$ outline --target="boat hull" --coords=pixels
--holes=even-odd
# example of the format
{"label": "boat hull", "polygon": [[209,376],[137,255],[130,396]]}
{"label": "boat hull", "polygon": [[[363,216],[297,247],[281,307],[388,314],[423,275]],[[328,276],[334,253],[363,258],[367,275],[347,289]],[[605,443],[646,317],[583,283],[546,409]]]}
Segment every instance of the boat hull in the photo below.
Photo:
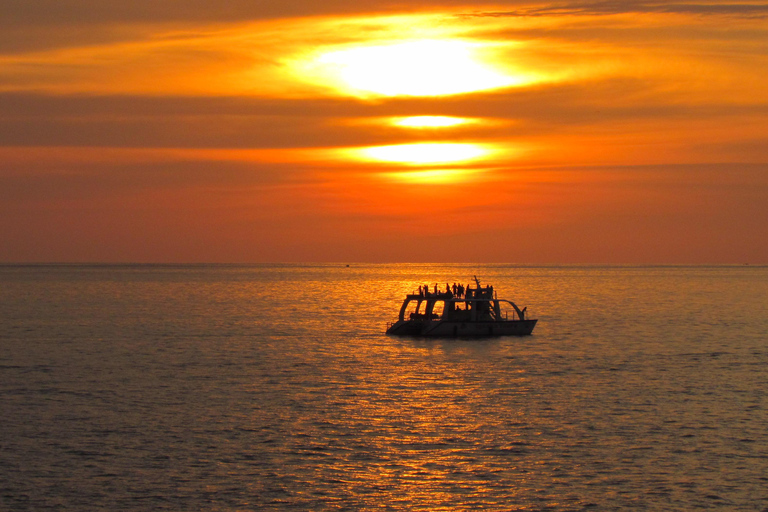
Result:
{"label": "boat hull", "polygon": [[429,337],[474,337],[517,336],[530,335],[537,323],[536,319],[526,320],[484,321],[470,322],[461,322],[442,320],[429,321],[409,320],[404,320],[396,322],[387,329],[386,333],[392,335],[418,336]]}

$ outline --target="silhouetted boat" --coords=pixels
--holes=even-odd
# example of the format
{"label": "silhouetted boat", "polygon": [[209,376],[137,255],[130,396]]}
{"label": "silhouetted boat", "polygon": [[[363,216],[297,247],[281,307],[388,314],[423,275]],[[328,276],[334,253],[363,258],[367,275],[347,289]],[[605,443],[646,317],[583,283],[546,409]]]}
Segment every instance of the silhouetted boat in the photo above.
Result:
{"label": "silhouetted boat", "polygon": [[[386,334],[436,337],[479,337],[517,335],[531,335],[538,319],[526,319],[527,308],[521,309],[511,301],[497,298],[491,286],[481,287],[479,280],[475,277],[476,288],[468,287],[463,294],[454,292],[447,287],[445,292],[430,293],[426,286],[417,293],[407,295],[400,309],[398,319],[387,326]],[[512,319],[502,308],[502,302],[512,306]],[[415,306],[409,314],[409,305],[415,302]]]}

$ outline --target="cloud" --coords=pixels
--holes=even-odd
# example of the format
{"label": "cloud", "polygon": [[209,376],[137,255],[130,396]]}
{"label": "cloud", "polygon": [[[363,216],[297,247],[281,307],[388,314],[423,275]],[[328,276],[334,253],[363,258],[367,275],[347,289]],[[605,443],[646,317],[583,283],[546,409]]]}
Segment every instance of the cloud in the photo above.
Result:
{"label": "cloud", "polygon": [[0,261],[281,261],[342,260],[355,256],[372,261],[434,261],[455,246],[466,247],[459,257],[476,261],[506,261],[634,263],[690,261],[704,263],[760,261],[768,247],[765,237],[754,236],[764,228],[764,206],[768,191],[766,165],[715,164],[711,165],[595,167],[539,169],[526,171],[502,181],[469,184],[460,188],[379,186],[372,180],[349,181],[340,175],[333,181],[266,183],[244,166],[212,162],[188,165],[116,162],[100,166],[59,166],[57,174],[31,170],[11,176],[0,173],[0,235],[7,243],[0,247]]}
{"label": "cloud", "polygon": [[649,13],[684,14],[734,16],[753,18],[761,18],[768,17],[768,5],[760,4],[724,2],[704,3],[677,3],[625,0],[617,1],[592,1],[562,2],[547,4],[521,5],[518,9],[511,11],[482,11],[465,14],[465,16],[512,17],[569,16],[586,16]]}
{"label": "cloud", "polygon": [[[757,261],[766,254],[765,242],[750,234],[765,231],[763,210],[768,198],[768,150],[767,35],[762,4],[627,2],[506,2],[492,9],[482,3],[420,3],[418,16],[395,11],[396,3],[301,2],[167,2],[9,1],[0,36],[0,224],[0,260],[241,261],[344,259],[434,259],[458,243],[478,248],[466,258],[526,261]],[[487,46],[491,64],[531,70],[543,79],[515,87],[442,97],[373,97],[362,99],[296,74],[290,63],[335,49],[430,37],[458,38]],[[418,142],[479,143],[506,150],[484,161],[418,167],[424,174],[454,176],[456,180],[396,180],[407,168],[396,163],[349,159],[340,149]],[[424,115],[471,117],[477,122],[446,129],[416,130],[393,126],[387,118]]]}

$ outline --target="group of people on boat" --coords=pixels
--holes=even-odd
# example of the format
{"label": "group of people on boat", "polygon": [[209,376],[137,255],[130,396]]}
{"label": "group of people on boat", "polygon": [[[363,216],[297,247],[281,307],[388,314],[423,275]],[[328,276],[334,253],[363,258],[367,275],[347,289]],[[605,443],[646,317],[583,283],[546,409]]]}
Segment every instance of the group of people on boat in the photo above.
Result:
{"label": "group of people on boat", "polygon": [[[473,284],[465,286],[457,283],[451,285],[446,283],[444,289],[438,282],[433,285],[418,285],[418,292],[409,293],[402,304],[397,320],[387,325],[387,334],[438,337],[476,337],[518,335],[530,335],[537,323],[537,319],[527,319],[527,307],[520,309],[513,302],[496,297],[494,287],[487,285],[483,287],[476,276]],[[511,305],[514,310],[509,318],[509,311],[502,308],[502,302]]]}
{"label": "group of people on boat", "polygon": [[470,289],[470,285],[465,286],[461,284],[452,283],[454,284],[452,286],[446,283],[445,292],[440,292],[436,282],[433,287],[433,292],[430,292],[430,287],[427,285],[419,286],[419,296],[425,297],[436,296],[447,296],[450,298],[456,297],[457,298],[484,297],[493,298],[493,286],[487,286],[484,288],[478,288],[475,290],[470,290],[475,294],[469,294]]}

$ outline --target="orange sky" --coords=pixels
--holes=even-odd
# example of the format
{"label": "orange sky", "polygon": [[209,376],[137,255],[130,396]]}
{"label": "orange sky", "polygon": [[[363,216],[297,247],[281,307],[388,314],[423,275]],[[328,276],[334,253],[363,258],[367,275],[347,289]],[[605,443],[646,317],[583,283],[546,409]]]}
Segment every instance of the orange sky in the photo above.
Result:
{"label": "orange sky", "polygon": [[406,11],[401,2],[301,1],[164,2],[95,0],[9,0],[0,21],[0,262],[223,262],[362,261],[667,264],[768,263],[768,5],[764,2],[586,2],[422,2]]}

